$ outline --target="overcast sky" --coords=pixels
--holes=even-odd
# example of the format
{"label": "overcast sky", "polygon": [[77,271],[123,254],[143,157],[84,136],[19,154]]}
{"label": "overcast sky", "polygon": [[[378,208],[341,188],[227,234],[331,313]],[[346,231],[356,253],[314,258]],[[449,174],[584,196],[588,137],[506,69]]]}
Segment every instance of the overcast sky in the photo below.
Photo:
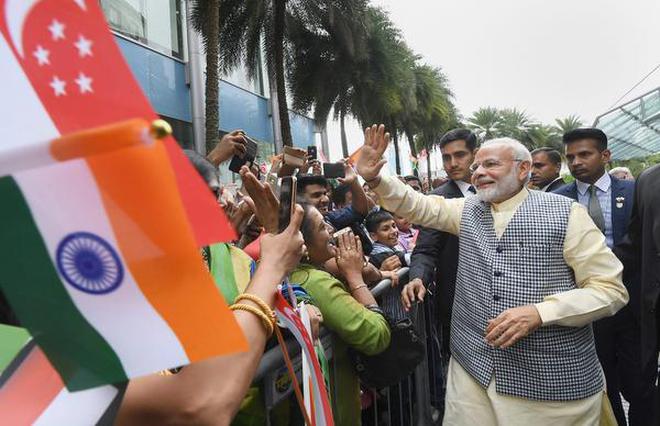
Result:
{"label": "overcast sky", "polygon": [[[481,106],[517,107],[541,122],[551,123],[558,117],[577,114],[590,124],[660,62],[660,0],[371,0],[372,4],[383,7],[400,30],[408,45],[430,65],[441,67],[448,78],[460,113],[466,117]],[[660,70],[658,70],[619,104],[660,86]],[[330,125],[331,157],[337,158],[340,154],[338,125]],[[349,133],[353,148],[361,144],[357,123],[352,123]]]}

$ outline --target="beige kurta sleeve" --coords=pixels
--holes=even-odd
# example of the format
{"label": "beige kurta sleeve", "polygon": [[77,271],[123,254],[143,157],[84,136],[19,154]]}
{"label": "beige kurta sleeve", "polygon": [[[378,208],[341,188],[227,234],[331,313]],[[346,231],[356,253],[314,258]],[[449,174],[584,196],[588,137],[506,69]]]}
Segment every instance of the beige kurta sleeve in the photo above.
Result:
{"label": "beige kurta sleeve", "polygon": [[384,176],[377,187],[372,189],[378,194],[381,206],[387,210],[408,219],[411,223],[458,235],[464,202],[464,198],[446,199],[440,196],[426,195],[417,192],[394,177]]}
{"label": "beige kurta sleeve", "polygon": [[582,205],[574,202],[569,218],[563,252],[566,263],[573,269],[578,289],[556,294],[546,297],[544,301],[535,305],[541,317],[544,326],[553,324],[580,327],[604,317],[613,315],[628,302],[628,293],[621,280],[623,268],[622,264],[607,246],[603,235],[595,225]]}

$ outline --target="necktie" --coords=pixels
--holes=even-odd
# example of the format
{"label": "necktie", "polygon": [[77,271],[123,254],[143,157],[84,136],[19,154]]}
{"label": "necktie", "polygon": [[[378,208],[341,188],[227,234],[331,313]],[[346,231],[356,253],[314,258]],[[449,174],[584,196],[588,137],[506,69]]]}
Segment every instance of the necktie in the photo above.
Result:
{"label": "necktie", "polygon": [[472,194],[476,194],[476,188],[475,190],[474,186],[470,185],[468,188],[468,191],[472,193]]}
{"label": "necktie", "polygon": [[600,204],[596,193],[597,189],[593,184],[589,188],[589,193],[590,193],[588,205],[588,212],[594,222],[599,229],[604,233],[605,229],[605,223]]}

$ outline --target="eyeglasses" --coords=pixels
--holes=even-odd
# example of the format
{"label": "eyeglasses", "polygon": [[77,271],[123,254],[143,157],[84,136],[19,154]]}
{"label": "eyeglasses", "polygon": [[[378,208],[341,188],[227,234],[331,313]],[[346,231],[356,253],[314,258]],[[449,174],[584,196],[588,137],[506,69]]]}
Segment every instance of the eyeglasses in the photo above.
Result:
{"label": "eyeglasses", "polygon": [[[488,171],[496,169],[503,165],[503,161],[497,160],[488,159],[481,163],[473,163],[468,169],[474,174],[478,168],[481,167]],[[527,161],[523,159],[513,159],[511,160],[504,160],[507,161],[518,162]]]}

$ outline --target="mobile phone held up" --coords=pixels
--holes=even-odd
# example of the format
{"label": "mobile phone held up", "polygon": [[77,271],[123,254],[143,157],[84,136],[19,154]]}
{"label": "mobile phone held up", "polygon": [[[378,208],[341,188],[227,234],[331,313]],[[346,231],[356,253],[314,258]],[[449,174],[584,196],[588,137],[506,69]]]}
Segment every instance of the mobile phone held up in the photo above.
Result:
{"label": "mobile phone held up", "polygon": [[326,178],[345,178],[345,167],[343,163],[323,163],[323,176]]}
{"label": "mobile phone held up", "polygon": [[332,235],[333,241],[333,245],[334,243],[335,247],[339,247],[339,240],[342,235],[352,231],[351,227],[346,227],[336,232]]}
{"label": "mobile phone held up", "polygon": [[308,161],[315,160],[317,159],[317,155],[318,155],[317,151],[317,147],[312,145],[307,147],[307,153]]}
{"label": "mobile phone held up", "polygon": [[244,134],[241,134],[245,140],[246,153],[241,156],[237,155],[233,156],[229,165],[229,170],[235,173],[239,173],[242,166],[247,164],[249,168],[254,162],[257,155],[258,147],[256,141]]}
{"label": "mobile phone held up", "polygon": [[297,181],[296,177],[292,176],[286,176],[281,178],[280,193],[280,200],[278,216],[278,224],[279,232],[284,231],[289,225],[292,215],[295,210]]}

